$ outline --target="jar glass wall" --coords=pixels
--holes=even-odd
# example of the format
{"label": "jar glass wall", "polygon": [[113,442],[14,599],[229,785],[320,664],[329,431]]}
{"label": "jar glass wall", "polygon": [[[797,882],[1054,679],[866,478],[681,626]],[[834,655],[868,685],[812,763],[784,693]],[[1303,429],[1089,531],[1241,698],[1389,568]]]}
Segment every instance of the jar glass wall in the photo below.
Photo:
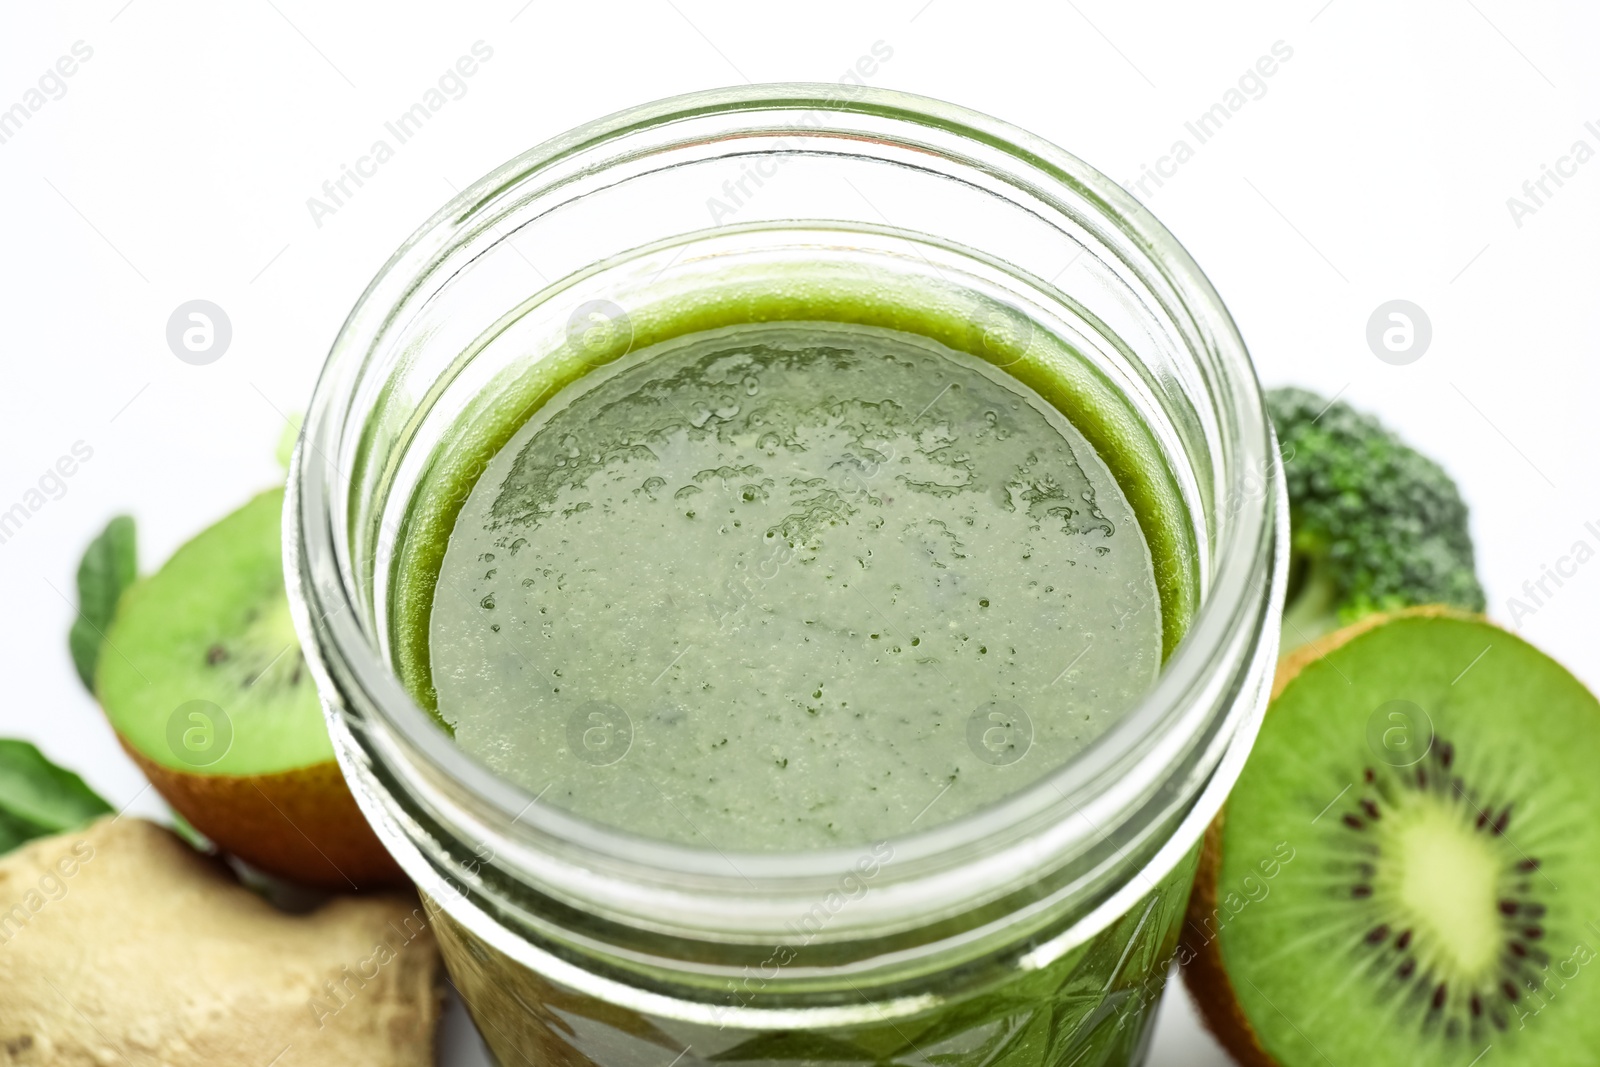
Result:
{"label": "jar glass wall", "polygon": [[[775,85],[692,94],[608,117],[532,150],[474,184],[419,230],[375,279],[341,331],[319,382],[293,469],[284,533],[291,598],[343,770],[365,814],[428,899],[454,980],[500,1060],[610,1065],[719,1062],[1136,1063],[1176,939],[1200,836],[1238,772],[1263,712],[1274,664],[1286,553],[1286,513],[1271,432],[1245,348],[1213,289],[1169,233],[1111,181],[1055,146],[983,115],[907,94],[837,86]],[[433,712],[426,643],[408,622],[425,613],[463,490],[505,443],[506,413],[531,411],[565,384],[681,330],[734,323],[756,306],[806,320],[909,330],[1000,368],[1062,410],[1097,450],[1137,511],[1155,554],[1166,660],[1154,687],[1081,752],[999,802],[942,823],[849,847],[741,853],[635,836],[544,803],[456,746]]]}

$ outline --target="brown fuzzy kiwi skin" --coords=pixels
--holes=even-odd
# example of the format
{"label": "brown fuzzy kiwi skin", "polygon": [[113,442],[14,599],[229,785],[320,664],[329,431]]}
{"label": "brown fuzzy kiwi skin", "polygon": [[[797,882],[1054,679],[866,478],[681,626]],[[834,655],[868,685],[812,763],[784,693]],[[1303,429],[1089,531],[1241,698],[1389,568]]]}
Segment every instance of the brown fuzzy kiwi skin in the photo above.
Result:
{"label": "brown fuzzy kiwi skin", "polygon": [[[1223,963],[1218,934],[1197,945],[1189,945],[1187,953],[1180,947],[1185,983],[1208,1029],[1242,1067],[1281,1067],[1276,1060],[1265,1051],[1240,1006],[1235,989]],[[1270,696],[1274,704],[1287,686],[1308,666],[1358,636],[1395,620],[1407,618],[1454,618],[1484,623],[1485,617],[1450,607],[1432,605],[1370,615],[1310,644],[1303,645],[1279,659]],[[1222,862],[1221,841],[1227,811],[1226,804],[1206,831],[1196,878],[1185,916],[1185,943],[1191,935],[1202,936],[1218,906],[1218,884]]]}
{"label": "brown fuzzy kiwi skin", "polygon": [[378,840],[359,809],[334,760],[280,772],[245,776],[199,774],[156,764],[119,734],[118,740],[165,800],[201,833],[223,850],[260,870],[308,887],[343,892],[409,885],[406,876]]}

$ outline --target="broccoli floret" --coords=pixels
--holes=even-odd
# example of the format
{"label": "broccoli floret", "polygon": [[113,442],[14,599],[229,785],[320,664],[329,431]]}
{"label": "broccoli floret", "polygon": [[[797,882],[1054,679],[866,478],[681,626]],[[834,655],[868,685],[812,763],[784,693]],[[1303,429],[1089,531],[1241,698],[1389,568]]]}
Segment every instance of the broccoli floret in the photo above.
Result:
{"label": "broccoli floret", "polygon": [[1371,613],[1424,604],[1444,604],[1482,612],[1486,598],[1475,573],[1473,545],[1468,530],[1468,511],[1454,482],[1438,464],[1404,444],[1373,417],[1299,388],[1269,390],[1266,400],[1282,449],[1291,517],[1291,565],[1282,644],[1286,650]]}

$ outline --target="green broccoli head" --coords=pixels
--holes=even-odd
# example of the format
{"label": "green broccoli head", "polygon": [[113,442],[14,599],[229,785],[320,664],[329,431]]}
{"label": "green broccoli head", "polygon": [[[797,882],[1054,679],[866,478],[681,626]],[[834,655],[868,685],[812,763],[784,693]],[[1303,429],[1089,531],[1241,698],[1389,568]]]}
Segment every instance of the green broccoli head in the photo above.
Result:
{"label": "green broccoli head", "polygon": [[1268,391],[1266,400],[1282,449],[1291,516],[1291,569],[1283,632],[1285,650],[1368,614],[1424,604],[1444,604],[1480,612],[1486,599],[1475,573],[1473,545],[1468,530],[1468,511],[1454,482],[1438,464],[1404,444],[1375,419],[1341,402],[1330,402],[1304,389],[1286,388]]}

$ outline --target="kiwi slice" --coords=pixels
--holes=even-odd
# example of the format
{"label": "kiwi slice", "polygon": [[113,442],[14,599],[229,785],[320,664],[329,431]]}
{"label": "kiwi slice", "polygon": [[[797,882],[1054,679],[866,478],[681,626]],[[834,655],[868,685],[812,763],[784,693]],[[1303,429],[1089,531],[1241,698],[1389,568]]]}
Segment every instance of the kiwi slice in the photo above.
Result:
{"label": "kiwi slice", "polygon": [[207,838],[258,868],[307,884],[342,889],[395,881],[399,872],[360,814],[336,764],[314,684],[292,622],[283,579],[281,549],[281,488],[260,494],[180,548],[156,574],[135,583],[121,597],[94,672],[95,693],[124,746],[171,805]]}
{"label": "kiwi slice", "polygon": [[1365,620],[1285,659],[1259,740],[1228,803],[1208,834],[1179,952],[1188,983],[1211,1028],[1242,1063],[1307,1067],[1507,1063],[1555,1065],[1596,1063],[1600,1040],[1600,703],[1565,669],[1519,638],[1478,618],[1440,609],[1419,609]]}

